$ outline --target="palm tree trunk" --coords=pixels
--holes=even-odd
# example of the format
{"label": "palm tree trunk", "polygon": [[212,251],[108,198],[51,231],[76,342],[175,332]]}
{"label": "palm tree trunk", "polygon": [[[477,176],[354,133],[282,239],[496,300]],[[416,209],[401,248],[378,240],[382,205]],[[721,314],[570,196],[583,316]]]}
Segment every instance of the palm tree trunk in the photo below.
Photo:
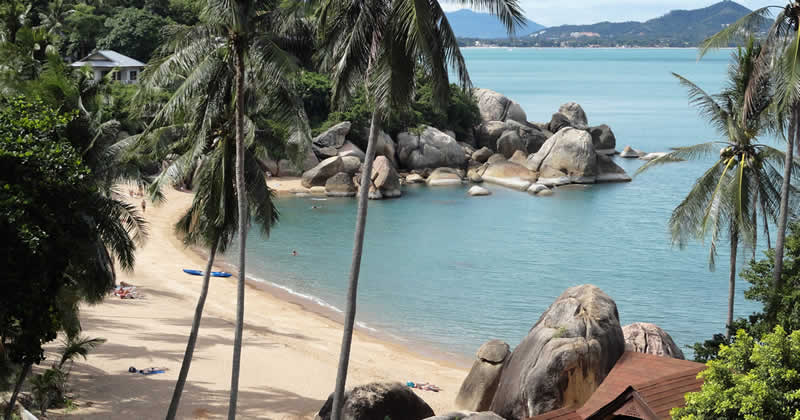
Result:
{"label": "palm tree trunk", "polygon": [[735,294],[736,265],[738,242],[738,233],[735,227],[731,227],[731,244],[729,286],[728,311],[726,326],[726,338],[730,339],[731,333],[731,329],[733,321]]}
{"label": "palm tree trunk", "polygon": [[244,174],[244,93],[244,64],[243,49],[241,45],[235,45],[235,79],[236,89],[235,130],[236,152],[235,175],[238,212],[239,266],[237,288],[237,306],[234,343],[230,395],[228,416],[229,420],[234,420],[236,416],[236,409],[238,397],[238,388],[242,341],[244,310],[245,278],[245,258],[247,231],[247,203]]}
{"label": "palm tree trunk", "polygon": [[213,264],[219,240],[218,236],[214,241],[210,250],[206,268],[204,273],[203,282],[200,295],[197,303],[190,334],[178,379],[173,394],[166,418],[167,420],[171,420],[175,418],[184,386],[187,378],[195,347],[201,320],[210,282],[210,274]]}
{"label": "palm tree trunk", "polygon": [[779,209],[779,218],[777,228],[776,244],[774,258],[773,289],[776,293],[773,299],[773,304],[768,310],[768,319],[775,320],[776,301],[781,291],[783,281],[782,277],[785,236],[787,227],[788,211],[788,205],[790,190],[791,174],[794,151],[794,142],[797,135],[798,124],[800,117],[800,103],[793,105],[789,127],[789,135],[785,157],[783,181],[781,189],[781,195]]}
{"label": "palm tree trunk", "polygon": [[766,205],[764,200],[762,196],[761,203],[762,215],[764,231],[768,249],[772,249],[771,244],[770,237],[769,228],[766,210]]}
{"label": "palm tree trunk", "polygon": [[17,397],[21,389],[25,379],[31,368],[32,364],[27,361],[23,366],[23,368],[19,375],[4,415],[4,420],[11,420]]}
{"label": "palm tree trunk", "polygon": [[359,191],[354,244],[346,306],[343,335],[333,401],[332,420],[340,420],[349,361],[356,310],[357,290],[367,215],[369,189],[371,184],[371,175],[375,152],[375,145],[377,136],[380,129],[380,112],[376,106],[372,115],[368,143]]}
{"label": "palm tree trunk", "polygon": [[[752,256],[752,260],[755,261],[756,255],[757,242],[758,234],[758,219],[757,217],[758,199],[759,196],[757,186],[756,191],[754,195],[752,204],[753,208],[752,218],[753,228]],[[756,187],[758,184],[758,175],[756,175]]]}

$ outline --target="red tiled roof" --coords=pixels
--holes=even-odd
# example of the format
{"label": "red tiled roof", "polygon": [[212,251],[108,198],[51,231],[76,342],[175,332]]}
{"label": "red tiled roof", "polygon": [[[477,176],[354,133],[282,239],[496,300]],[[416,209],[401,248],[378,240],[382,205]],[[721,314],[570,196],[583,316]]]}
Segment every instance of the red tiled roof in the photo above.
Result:
{"label": "red tiled roof", "polygon": [[669,411],[673,408],[685,405],[684,394],[700,390],[703,381],[697,378],[697,374],[706,368],[704,364],[666,357],[634,352],[625,352],[618,360],[606,378],[583,406],[579,409],[564,408],[533,417],[531,420],[581,420],[589,418],[602,409],[621,401],[615,401],[623,394],[632,390],[646,403],[648,408],[660,418],[669,419]]}
{"label": "red tiled roof", "polygon": [[[606,378],[583,406],[576,411],[582,418],[586,418],[611,402],[630,386],[634,387],[650,405],[651,403],[641,387],[646,385],[651,389],[653,397],[660,401],[664,400],[668,402],[675,401],[677,395],[680,400],[678,405],[683,405],[683,396],[687,391],[682,391],[686,386],[686,381],[690,379],[694,387],[696,374],[706,368],[704,364],[683,360],[635,352],[625,352],[618,360]],[[699,382],[693,390],[698,390],[703,382]],[[674,389],[672,384],[679,387]],[[661,381],[672,381],[663,383]]]}

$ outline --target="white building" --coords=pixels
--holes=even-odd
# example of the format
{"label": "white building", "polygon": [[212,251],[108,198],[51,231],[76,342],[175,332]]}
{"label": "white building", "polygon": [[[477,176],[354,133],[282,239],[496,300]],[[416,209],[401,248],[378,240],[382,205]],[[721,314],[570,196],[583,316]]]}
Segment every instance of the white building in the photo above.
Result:
{"label": "white building", "polygon": [[111,50],[100,50],[89,55],[81,60],[70,64],[74,67],[81,67],[88,65],[93,68],[95,80],[99,80],[113,70],[118,70],[114,75],[114,79],[125,84],[135,84],[137,81],[145,65],[144,63]]}

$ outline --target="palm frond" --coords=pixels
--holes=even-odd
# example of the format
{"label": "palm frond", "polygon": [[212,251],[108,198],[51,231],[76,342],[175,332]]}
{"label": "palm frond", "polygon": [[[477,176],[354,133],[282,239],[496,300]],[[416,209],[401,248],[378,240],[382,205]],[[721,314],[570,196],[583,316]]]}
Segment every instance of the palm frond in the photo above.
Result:
{"label": "palm frond", "polygon": [[717,154],[718,150],[719,142],[708,142],[685,147],[679,147],[674,149],[670,152],[657,158],[647,162],[635,171],[636,176],[654,167],[670,163],[680,162],[688,160],[695,160],[704,159]]}
{"label": "palm frond", "polygon": [[728,47],[732,43],[737,43],[758,32],[764,27],[768,25],[772,18],[771,10],[776,6],[767,6],[755,10],[744,16],[721,31],[703,41],[700,45],[699,50],[699,57],[701,58],[707,54],[710,50]]}

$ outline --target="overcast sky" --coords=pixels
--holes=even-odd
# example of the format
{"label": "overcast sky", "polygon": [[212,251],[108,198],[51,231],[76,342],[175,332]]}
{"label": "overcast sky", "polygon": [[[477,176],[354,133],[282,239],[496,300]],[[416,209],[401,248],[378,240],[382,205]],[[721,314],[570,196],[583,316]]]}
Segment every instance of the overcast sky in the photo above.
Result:
{"label": "overcast sky", "polygon": [[[660,16],[674,9],[693,9],[705,7],[715,3],[715,0],[519,0],[525,11],[528,18],[540,24],[547,26],[555,26],[565,24],[586,24],[607,21],[617,22],[630,20],[641,21]],[[787,0],[742,0],[737,2],[751,9],[771,5],[784,5]],[[439,0],[441,4],[448,10],[455,10],[463,8],[454,2]]]}

